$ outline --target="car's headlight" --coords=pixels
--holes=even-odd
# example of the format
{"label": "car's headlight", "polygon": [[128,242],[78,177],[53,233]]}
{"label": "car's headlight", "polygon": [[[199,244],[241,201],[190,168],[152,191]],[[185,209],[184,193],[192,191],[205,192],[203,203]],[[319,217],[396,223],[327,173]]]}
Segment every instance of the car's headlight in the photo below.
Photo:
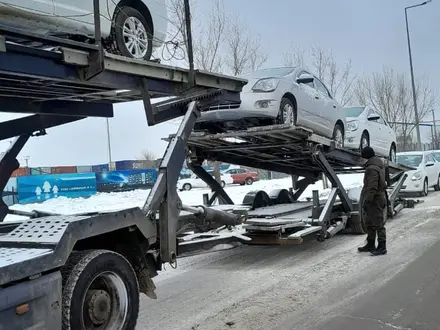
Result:
{"label": "car's headlight", "polygon": [[412,181],[416,181],[420,180],[422,176],[420,171],[415,173],[414,173],[411,179]]}
{"label": "car's headlight", "polygon": [[256,92],[271,92],[275,90],[278,86],[280,80],[276,78],[268,78],[266,79],[262,79],[256,82],[252,88],[253,91]]}
{"label": "car's headlight", "polygon": [[350,131],[356,131],[358,129],[359,125],[358,121],[349,121],[351,122],[347,122],[347,130]]}

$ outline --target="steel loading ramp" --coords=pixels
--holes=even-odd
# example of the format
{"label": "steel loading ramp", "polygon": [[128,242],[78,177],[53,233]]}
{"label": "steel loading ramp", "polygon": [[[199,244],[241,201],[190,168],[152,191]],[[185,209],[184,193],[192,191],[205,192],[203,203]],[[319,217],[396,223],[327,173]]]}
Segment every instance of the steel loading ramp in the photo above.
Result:
{"label": "steel loading ramp", "polygon": [[[224,133],[212,134],[204,132],[193,132],[188,141],[188,147],[194,157],[234,164],[250,167],[296,175],[304,177],[318,179],[322,169],[313,159],[313,154],[318,150],[324,154],[326,159],[336,174],[363,172],[363,165],[366,161],[358,153],[345,149],[337,149],[333,140],[320,136],[305,128],[284,124],[249,128],[245,130],[235,131],[229,131]],[[394,181],[405,171],[412,169],[386,161],[390,179]]]}

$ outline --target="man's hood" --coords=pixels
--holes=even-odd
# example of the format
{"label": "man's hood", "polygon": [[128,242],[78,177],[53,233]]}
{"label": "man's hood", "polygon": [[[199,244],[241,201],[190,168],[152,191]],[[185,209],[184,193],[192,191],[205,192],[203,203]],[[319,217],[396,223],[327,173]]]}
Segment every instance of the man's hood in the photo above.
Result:
{"label": "man's hood", "polygon": [[367,161],[364,166],[366,167],[371,165],[376,166],[382,169],[384,168],[384,163],[379,157],[375,156],[374,156]]}

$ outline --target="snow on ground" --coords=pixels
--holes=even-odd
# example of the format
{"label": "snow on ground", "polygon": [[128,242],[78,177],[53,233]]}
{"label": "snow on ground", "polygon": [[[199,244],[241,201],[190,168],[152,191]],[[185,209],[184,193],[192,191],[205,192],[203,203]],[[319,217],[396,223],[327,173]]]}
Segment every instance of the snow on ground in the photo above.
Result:
{"label": "snow on ground", "polygon": [[[16,204],[10,207],[12,209],[26,211],[30,211],[35,210],[68,214],[96,211],[114,211],[122,209],[143,206],[148,196],[150,190],[136,190],[132,191],[115,193],[100,193],[88,198],[73,198],[60,197],[55,199],[51,199],[42,203],[24,204],[26,205]],[[230,185],[225,188],[227,192],[235,204],[240,204],[247,193],[253,190],[264,190],[269,192],[270,190],[283,188],[288,189],[292,184],[291,177],[271,180],[263,180],[256,182],[251,186]],[[190,191],[178,192],[183,203],[189,205],[195,205],[202,204],[202,195],[211,191],[208,189],[194,189]],[[342,183],[346,189],[356,188],[362,186],[363,174],[348,174],[339,176]],[[308,187],[302,195],[302,199],[312,196],[312,190],[319,190],[321,197],[326,197],[331,190],[323,188],[322,180]],[[5,221],[16,221],[26,218],[9,214]]]}

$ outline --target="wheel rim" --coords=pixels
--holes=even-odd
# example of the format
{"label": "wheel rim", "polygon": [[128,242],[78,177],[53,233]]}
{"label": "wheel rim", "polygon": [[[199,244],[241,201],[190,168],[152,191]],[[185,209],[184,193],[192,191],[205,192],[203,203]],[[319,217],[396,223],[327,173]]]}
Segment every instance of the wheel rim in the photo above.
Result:
{"label": "wheel rim", "polygon": [[190,185],[186,184],[184,186],[184,190],[188,190],[186,191],[190,190]]}
{"label": "wheel rim", "polygon": [[293,105],[287,104],[284,105],[283,110],[283,123],[286,124],[290,124],[290,125],[294,124],[294,110],[292,106]]}
{"label": "wheel rim", "polygon": [[368,146],[369,142],[368,144],[368,139],[365,137],[363,137],[361,143],[361,149],[362,149]]}
{"label": "wheel rim", "polygon": [[396,157],[396,153],[394,149],[395,148],[392,148],[390,154],[390,160],[393,162],[395,162]]}
{"label": "wheel rim", "polygon": [[335,136],[334,138],[336,145],[336,147],[340,148],[343,147],[343,136],[342,132],[338,127],[335,132]]}
{"label": "wheel rim", "polygon": [[134,58],[141,59],[146,55],[148,51],[149,41],[148,35],[146,30],[143,24],[138,18],[134,17],[128,17],[125,21],[123,25],[123,36],[125,45],[127,49]]}
{"label": "wheel rim", "polygon": [[126,321],[128,313],[128,293],[125,285],[121,277],[113,272],[103,272],[94,278],[88,288],[82,302],[83,322],[84,329],[92,329],[96,330],[105,329],[110,325],[115,329],[121,329]]}

